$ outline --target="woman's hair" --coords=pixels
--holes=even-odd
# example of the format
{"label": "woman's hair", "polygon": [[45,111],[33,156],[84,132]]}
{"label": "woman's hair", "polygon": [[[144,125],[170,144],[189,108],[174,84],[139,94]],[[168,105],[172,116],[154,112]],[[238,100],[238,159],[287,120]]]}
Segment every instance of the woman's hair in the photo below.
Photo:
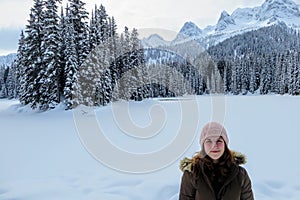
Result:
{"label": "woman's hair", "polygon": [[222,179],[228,175],[230,168],[234,163],[234,160],[232,152],[229,149],[225,143],[225,149],[223,155],[219,158],[217,163],[214,163],[214,160],[208,156],[205,152],[204,148],[200,149],[202,150],[196,154],[192,159],[192,172],[195,177],[198,177],[201,170],[201,163],[203,163],[203,167],[205,172],[214,179],[215,178]]}

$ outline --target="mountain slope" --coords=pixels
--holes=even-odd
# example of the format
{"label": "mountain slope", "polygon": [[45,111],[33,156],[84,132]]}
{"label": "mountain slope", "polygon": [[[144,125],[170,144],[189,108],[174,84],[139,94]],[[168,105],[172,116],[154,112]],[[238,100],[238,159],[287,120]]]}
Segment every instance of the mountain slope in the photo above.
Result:
{"label": "mountain slope", "polygon": [[222,12],[218,21],[216,25],[212,26],[209,26],[202,30],[195,25],[194,23],[190,22],[186,22],[179,32],[177,36],[170,44],[175,44],[184,42],[188,40],[192,40],[196,41],[206,49],[223,41],[231,37],[251,31],[270,26],[274,24],[280,24],[284,23],[289,27],[295,29],[300,30],[300,14],[299,7],[294,1],[290,0],[266,0],[261,6],[252,8],[238,8],[230,15],[225,11]]}
{"label": "mountain slope", "polygon": [[141,42],[144,48],[145,47],[153,47],[162,46],[169,45],[170,42],[164,40],[160,35],[156,34],[153,34],[151,35],[147,38],[142,39]]}
{"label": "mountain slope", "polygon": [[10,54],[9,54],[5,56],[0,56],[0,67],[5,66],[10,66],[15,58],[16,56],[16,54],[14,53]]}

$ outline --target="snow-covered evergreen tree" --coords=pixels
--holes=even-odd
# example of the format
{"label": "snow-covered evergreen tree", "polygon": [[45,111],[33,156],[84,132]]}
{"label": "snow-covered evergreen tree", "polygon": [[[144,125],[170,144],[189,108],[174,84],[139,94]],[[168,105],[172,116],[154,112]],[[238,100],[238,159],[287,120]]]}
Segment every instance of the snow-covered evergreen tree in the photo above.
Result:
{"label": "snow-covered evergreen tree", "polygon": [[59,67],[60,62],[58,61],[59,57],[59,53],[58,52],[60,43],[62,42],[59,36],[59,30],[58,23],[59,17],[57,13],[58,3],[62,0],[48,0],[46,3],[46,8],[43,20],[43,36],[44,36],[42,44],[43,57],[42,64],[43,62],[43,67],[39,74],[40,78],[41,85],[39,93],[41,95],[39,103],[41,110],[45,110],[53,108],[59,103],[60,96],[59,87],[59,79],[58,75]]}
{"label": "snow-covered evergreen tree", "polygon": [[42,64],[43,56],[42,47],[43,37],[44,39],[43,30],[44,4],[43,0],[34,0],[34,4],[31,9],[30,18],[27,25],[25,30],[26,36],[24,41],[25,45],[24,53],[27,57],[26,59],[26,63],[24,63],[24,86],[22,86],[24,89],[20,95],[20,102],[26,104],[30,104],[33,109],[37,108],[39,103],[40,97],[40,89],[41,85],[40,78],[38,76],[43,68]]}
{"label": "snow-covered evergreen tree", "polygon": [[291,85],[291,94],[294,95],[299,95],[300,93],[300,65],[299,67],[300,59],[300,52],[294,51],[293,55],[292,64],[292,69],[291,80],[292,78]]}
{"label": "snow-covered evergreen tree", "polygon": [[17,56],[15,61],[16,71],[16,94],[21,102],[21,103],[25,104],[24,100],[23,98],[23,102],[21,98],[20,98],[22,94],[24,94],[26,90],[26,78],[25,80],[26,75],[25,73],[27,56],[26,53],[25,38],[23,30],[22,29],[20,36],[18,44]]}
{"label": "snow-covered evergreen tree", "polygon": [[114,17],[110,17],[112,18],[108,18],[108,31],[109,37],[108,41],[109,55],[110,70],[109,74],[110,81],[109,79],[110,85],[111,94],[110,96],[111,100],[117,100],[119,97],[119,86],[117,82],[116,81],[120,76],[120,72],[117,67],[116,60],[117,62],[118,55],[120,55],[120,44],[119,37],[117,33],[117,26]]}
{"label": "snow-covered evergreen tree", "polygon": [[249,77],[249,69],[250,67],[248,63],[248,59],[246,58],[244,58],[241,62],[241,67],[240,65],[241,71],[241,90],[242,94],[247,94],[247,93],[249,90],[249,81],[250,83],[249,79],[250,75]]}
{"label": "snow-covered evergreen tree", "polygon": [[77,62],[79,66],[83,63],[90,50],[89,47],[88,35],[89,29],[87,22],[88,18],[88,13],[85,8],[85,4],[83,1],[79,0],[67,0],[70,2],[69,9],[69,17],[68,15],[69,20],[68,23],[73,25],[74,35],[75,41],[74,39],[75,44],[75,48],[76,52]]}
{"label": "snow-covered evergreen tree", "polygon": [[105,7],[101,4],[99,8],[100,9],[95,10],[95,24],[97,31],[97,36],[96,34],[97,40],[97,44],[101,44],[100,43],[108,40],[109,34],[108,19],[108,15],[106,12],[106,11]]}
{"label": "snow-covered evergreen tree", "polygon": [[0,68],[0,98],[6,98],[7,96],[7,87],[6,83],[8,71],[9,70],[7,66],[3,65],[1,65]]}
{"label": "snow-covered evergreen tree", "polygon": [[64,72],[65,77],[64,98],[64,102],[66,106],[66,109],[72,109],[72,108],[77,106],[79,103],[78,99],[80,98],[78,88],[78,64],[78,56],[76,48],[76,42],[75,31],[70,19],[69,18],[69,13],[68,8],[67,6],[66,13],[66,19],[67,23],[66,24],[66,38],[65,38],[67,45],[64,53],[66,57],[66,62]]}
{"label": "snow-covered evergreen tree", "polygon": [[67,59],[67,57],[65,54],[68,43],[66,42],[67,40],[67,22],[66,18],[67,18],[64,14],[63,7],[61,7],[61,11],[60,18],[58,26],[58,32],[60,43],[59,41],[58,45],[57,58],[58,56],[57,63],[58,68],[57,70],[58,84],[59,102],[63,102],[64,100],[64,89],[66,80],[65,71],[65,67]]}
{"label": "snow-covered evergreen tree", "polygon": [[[91,51],[94,50],[94,49],[97,45],[97,30],[95,20],[95,16],[94,11],[92,11],[92,15],[90,20],[89,31],[89,48]],[[97,10],[97,6],[95,6],[95,10]]]}
{"label": "snow-covered evergreen tree", "polygon": [[289,88],[288,89],[288,93],[291,95],[296,95],[297,93],[297,82],[299,71],[297,61],[297,54],[296,52],[292,50],[291,53],[290,59],[288,63],[288,84]]}
{"label": "snow-covered evergreen tree", "polygon": [[13,62],[9,68],[8,68],[9,70],[7,76],[6,82],[7,96],[8,99],[12,99],[17,97],[17,93],[16,86],[17,82],[16,75],[16,66],[14,62]]}
{"label": "snow-covered evergreen tree", "polygon": [[129,29],[126,25],[124,28],[123,36],[124,34],[124,41],[121,41],[124,43],[121,43],[121,47],[123,51],[123,55],[124,54],[131,52],[132,48],[131,47],[131,38]]}
{"label": "snow-covered evergreen tree", "polygon": [[[97,85],[100,80],[103,80],[105,71],[105,67],[102,62],[102,58],[104,54],[103,51],[103,44],[100,44],[94,48],[85,60],[85,61],[80,68],[78,72],[78,92],[79,92],[77,96],[80,103],[88,106],[92,106],[96,105],[97,92],[101,92],[97,90]],[[103,89],[103,87],[101,84],[102,88],[100,89]]]}
{"label": "snow-covered evergreen tree", "polygon": [[[131,98],[132,98],[136,100],[142,100],[144,97],[144,91],[141,89],[146,82],[146,77],[147,77],[146,73],[146,69],[144,63],[144,51],[142,50],[142,46],[140,41],[138,38],[138,30],[134,28],[130,34],[129,44],[130,48],[130,53],[127,55],[131,58],[131,62],[129,64],[130,69],[132,69],[131,73],[132,75],[129,80],[130,83],[133,91],[132,92]],[[126,29],[124,35],[126,36]]]}
{"label": "snow-covered evergreen tree", "polygon": [[240,59],[236,59],[233,64],[232,69],[232,74],[231,79],[232,83],[231,87],[232,89],[232,93],[236,95],[240,93]]}

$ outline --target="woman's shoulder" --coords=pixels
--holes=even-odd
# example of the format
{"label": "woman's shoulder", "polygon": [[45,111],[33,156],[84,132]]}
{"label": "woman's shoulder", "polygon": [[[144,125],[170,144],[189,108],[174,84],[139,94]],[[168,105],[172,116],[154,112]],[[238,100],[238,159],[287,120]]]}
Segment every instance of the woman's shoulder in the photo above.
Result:
{"label": "woman's shoulder", "polygon": [[179,167],[182,172],[192,172],[192,165],[193,161],[192,163],[192,158],[190,158],[184,157],[180,162],[180,163]]}
{"label": "woman's shoulder", "polygon": [[238,166],[238,172],[240,177],[245,178],[243,177],[248,177],[248,173],[246,169],[247,168],[245,168],[242,166]]}
{"label": "woman's shoulder", "polygon": [[243,182],[246,180],[250,180],[250,178],[246,169],[247,168],[244,168],[243,164],[246,164],[247,160],[246,161],[246,156],[244,154],[237,152],[233,152],[235,163],[238,169],[238,175],[239,179]]}
{"label": "woman's shoulder", "polygon": [[245,154],[242,153],[237,151],[231,151],[232,153],[235,164],[240,165],[246,164],[247,160]]}
{"label": "woman's shoulder", "polygon": [[248,176],[247,170],[242,166],[242,165],[246,164],[247,160],[245,154],[239,153],[241,152],[233,151],[232,152],[235,164],[238,166],[239,174],[242,176]]}

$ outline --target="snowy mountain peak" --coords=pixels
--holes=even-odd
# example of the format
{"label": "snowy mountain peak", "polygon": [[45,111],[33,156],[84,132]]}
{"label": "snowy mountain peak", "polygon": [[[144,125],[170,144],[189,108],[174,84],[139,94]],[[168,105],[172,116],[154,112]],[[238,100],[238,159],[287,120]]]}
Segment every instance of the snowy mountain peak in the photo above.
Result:
{"label": "snowy mountain peak", "polygon": [[221,15],[218,21],[219,22],[223,20],[226,20],[226,18],[230,18],[230,16],[226,11],[222,11]]}
{"label": "snowy mountain peak", "polygon": [[0,67],[5,66],[10,66],[13,62],[16,56],[16,54],[14,53],[10,54],[9,54],[5,56],[0,56]]}
{"label": "snowy mountain peak", "polygon": [[201,41],[206,36],[203,32],[195,23],[191,22],[186,22],[181,29],[174,40],[171,43],[171,45],[176,45],[181,44],[192,41]]}
{"label": "snowy mountain peak", "polygon": [[148,39],[151,40],[163,40],[163,39],[160,35],[156,34],[153,34],[149,36]]}
{"label": "snowy mountain peak", "polygon": [[231,15],[224,11],[222,12],[218,21],[216,25],[206,27],[202,30],[199,28],[192,22],[186,22],[179,32],[177,36],[170,44],[174,44],[183,43],[190,40],[195,41],[206,48],[210,46],[214,45],[236,35],[244,33],[250,31],[255,30],[275,24],[284,24],[291,28],[300,30],[300,15],[299,6],[292,0],[266,0],[261,6],[250,8],[239,8],[234,11]]}
{"label": "snowy mountain peak", "polygon": [[300,12],[297,4],[291,0],[266,0],[262,5],[258,13],[257,14],[257,18],[259,21],[263,21],[268,20],[275,21],[273,20],[283,21],[288,18],[299,18],[300,16]]}
{"label": "snowy mountain peak", "polygon": [[143,38],[142,41],[142,45],[145,47],[155,47],[169,45],[169,42],[164,40],[160,35],[156,34],[153,34],[151,35],[147,38]]}
{"label": "snowy mountain peak", "polygon": [[199,36],[203,34],[202,31],[195,23],[191,22],[186,22],[181,29],[179,33],[180,34],[187,36],[195,36],[195,35]]}
{"label": "snowy mountain peak", "polygon": [[216,26],[216,30],[215,28],[216,31],[221,31],[228,27],[230,25],[236,25],[235,20],[225,11],[224,10],[221,14],[221,15]]}

